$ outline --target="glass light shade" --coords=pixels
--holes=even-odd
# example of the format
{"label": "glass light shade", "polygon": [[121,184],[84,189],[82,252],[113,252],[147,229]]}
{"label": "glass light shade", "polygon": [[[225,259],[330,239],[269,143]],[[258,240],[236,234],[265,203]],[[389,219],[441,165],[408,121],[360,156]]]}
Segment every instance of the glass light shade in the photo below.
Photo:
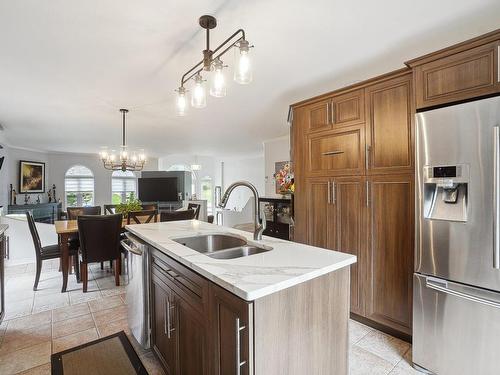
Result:
{"label": "glass light shade", "polygon": [[123,160],[127,160],[128,158],[128,153],[127,148],[126,146],[122,146],[121,148],[120,155],[120,159]]}
{"label": "glass light shade", "polygon": [[191,101],[191,105],[195,108],[202,108],[206,107],[206,90],[204,82],[200,74],[195,77],[195,85],[192,91]]}
{"label": "glass light shade", "polygon": [[251,82],[253,78],[252,73],[251,59],[249,55],[249,49],[247,43],[246,47],[242,46],[241,45],[239,49],[235,49],[236,53],[235,69],[234,74],[234,79],[237,83],[242,84],[247,84]]}
{"label": "glass light shade", "polygon": [[197,171],[201,170],[202,166],[199,164],[193,164],[190,166],[192,171]]}
{"label": "glass light shade", "polygon": [[137,154],[134,152],[132,155],[131,159],[133,163],[137,163],[138,159]]}
{"label": "glass light shade", "polygon": [[210,95],[214,97],[222,97],[226,96],[227,91],[225,78],[223,72],[223,65],[221,60],[217,59],[214,63],[214,71],[211,78]]}
{"label": "glass light shade", "polygon": [[180,87],[177,91],[177,101],[176,99],[177,114],[180,116],[184,116],[186,112],[187,106],[186,89],[185,91],[184,87]]}
{"label": "glass light shade", "polygon": [[146,156],[143,150],[141,150],[139,154],[139,159],[141,162],[145,162],[146,160]]}
{"label": "glass light shade", "polygon": [[104,160],[108,159],[109,155],[107,150],[106,148],[102,148],[99,154],[100,154],[100,158],[103,160]]}

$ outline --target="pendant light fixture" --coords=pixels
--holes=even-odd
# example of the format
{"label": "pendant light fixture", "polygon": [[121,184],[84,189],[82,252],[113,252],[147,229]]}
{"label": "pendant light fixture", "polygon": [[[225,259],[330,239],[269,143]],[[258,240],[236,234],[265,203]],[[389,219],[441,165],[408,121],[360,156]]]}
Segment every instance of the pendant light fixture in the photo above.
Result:
{"label": "pendant light fixture", "polygon": [[205,15],[199,18],[199,23],[202,28],[206,30],[206,48],[203,52],[203,60],[198,63],[190,69],[182,76],[179,88],[176,90],[177,94],[176,106],[178,115],[183,116],[186,114],[187,105],[186,94],[187,90],[185,86],[190,80],[194,80],[194,86],[191,91],[191,106],[195,108],[202,108],[206,107],[207,93],[205,85],[206,79],[202,76],[202,72],[208,76],[210,85],[209,94],[214,97],[222,97],[226,96],[227,90],[227,82],[224,74],[225,66],[221,57],[233,48],[235,51],[235,57],[234,80],[240,84],[249,84],[252,80],[252,67],[249,52],[252,47],[246,39],[244,29],[239,29],[234,33],[221,44],[213,50],[210,49],[210,30],[217,26],[217,21],[213,16]]}
{"label": "pendant light fixture", "polygon": [[115,150],[108,151],[107,147],[103,148],[100,153],[100,157],[103,163],[105,169],[116,171],[141,171],[145,164],[146,158],[144,150],[135,151],[130,153],[126,144],[126,126],[125,119],[126,115],[129,111],[126,109],[120,109],[122,116],[122,144],[120,147],[120,151],[118,155]]}

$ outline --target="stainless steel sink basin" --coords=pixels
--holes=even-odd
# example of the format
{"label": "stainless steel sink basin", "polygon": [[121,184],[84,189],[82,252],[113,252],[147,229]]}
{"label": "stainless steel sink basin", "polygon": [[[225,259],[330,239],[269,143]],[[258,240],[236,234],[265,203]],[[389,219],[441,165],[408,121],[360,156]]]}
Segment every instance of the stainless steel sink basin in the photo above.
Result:
{"label": "stainless steel sink basin", "polygon": [[211,234],[207,235],[203,235],[174,239],[174,241],[201,253],[209,253],[221,250],[233,248],[241,246],[246,245],[246,241],[240,238],[232,236],[221,234]]}
{"label": "stainless steel sink basin", "polygon": [[269,249],[250,245],[241,246],[236,248],[223,250],[218,251],[207,255],[212,258],[217,259],[229,259],[238,258],[265,252],[270,251]]}
{"label": "stainless steel sink basin", "polygon": [[248,256],[269,251],[273,249],[249,244],[243,239],[234,236],[222,234],[209,234],[207,235],[202,235],[182,238],[172,239],[176,242],[215,259],[230,259]]}

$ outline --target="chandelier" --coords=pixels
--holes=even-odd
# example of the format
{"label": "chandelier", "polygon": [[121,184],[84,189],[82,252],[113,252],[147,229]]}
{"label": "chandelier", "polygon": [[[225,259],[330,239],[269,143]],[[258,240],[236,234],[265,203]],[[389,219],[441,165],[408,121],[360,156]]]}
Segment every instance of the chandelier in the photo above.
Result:
{"label": "chandelier", "polygon": [[101,150],[100,155],[102,161],[105,169],[116,171],[141,171],[143,168],[146,161],[144,150],[136,151],[130,153],[126,144],[126,132],[125,117],[128,112],[127,108],[118,110],[122,113],[122,143],[119,154],[116,154],[115,150],[108,151],[106,146]]}
{"label": "chandelier", "polygon": [[199,25],[206,30],[206,48],[203,52],[203,59],[189,70],[182,76],[179,88],[176,90],[177,94],[177,113],[181,116],[185,115],[187,107],[186,89],[185,85],[188,81],[193,80],[194,84],[191,95],[191,106],[195,108],[204,108],[206,105],[207,92],[205,83],[206,81],[202,75],[210,73],[210,95],[214,97],[224,97],[226,94],[226,80],[224,74],[224,69],[227,68],[222,59],[225,54],[233,48],[235,52],[236,62],[234,72],[234,80],[240,84],[247,84],[252,81],[251,60],[250,62],[249,51],[252,47],[246,39],[244,30],[240,29],[235,32],[214,50],[210,50],[210,30],[215,28],[217,25],[216,17],[205,15],[199,18]]}

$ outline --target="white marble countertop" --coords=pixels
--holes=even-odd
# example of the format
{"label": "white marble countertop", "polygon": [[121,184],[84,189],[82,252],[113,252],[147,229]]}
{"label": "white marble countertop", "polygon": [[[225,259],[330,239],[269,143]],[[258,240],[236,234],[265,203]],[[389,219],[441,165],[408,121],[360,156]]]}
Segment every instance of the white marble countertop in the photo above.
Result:
{"label": "white marble countertop", "polygon": [[0,235],[4,233],[8,228],[9,226],[6,224],[0,224]]}
{"label": "white marble countertop", "polygon": [[126,225],[127,230],[149,244],[215,283],[243,299],[251,301],[350,265],[356,262],[356,256],[265,236],[257,244],[273,248],[273,250],[245,257],[230,259],[214,259],[173,241],[172,239],[204,234],[223,233],[229,233],[245,239],[249,244],[256,243],[251,233],[194,220],[188,221],[165,222],[134,225]]}

